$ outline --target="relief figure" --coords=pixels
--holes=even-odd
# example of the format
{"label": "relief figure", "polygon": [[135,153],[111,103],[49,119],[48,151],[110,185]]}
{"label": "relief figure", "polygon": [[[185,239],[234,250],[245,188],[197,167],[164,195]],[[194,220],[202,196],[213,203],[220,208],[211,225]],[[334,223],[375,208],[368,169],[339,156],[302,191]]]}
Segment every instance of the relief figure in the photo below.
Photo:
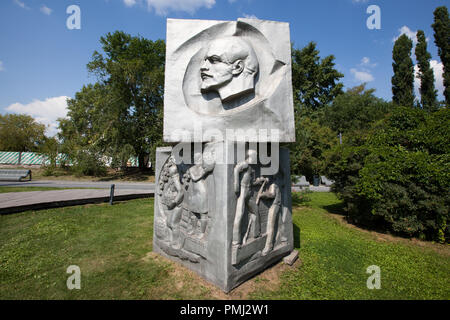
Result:
{"label": "relief figure", "polygon": [[224,103],[242,96],[254,91],[255,81],[259,66],[257,57],[251,45],[239,37],[234,36],[230,37],[220,38],[212,41],[208,47],[206,55],[200,67],[201,85],[201,92],[216,91]]}

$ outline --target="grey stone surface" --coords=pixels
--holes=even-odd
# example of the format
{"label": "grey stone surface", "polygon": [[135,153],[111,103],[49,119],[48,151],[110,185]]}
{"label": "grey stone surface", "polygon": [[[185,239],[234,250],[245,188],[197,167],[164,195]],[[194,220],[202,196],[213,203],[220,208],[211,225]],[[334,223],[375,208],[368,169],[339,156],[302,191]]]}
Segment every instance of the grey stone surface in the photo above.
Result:
{"label": "grey stone surface", "polygon": [[328,177],[322,176],[321,177],[321,181],[325,186],[329,187],[334,184],[334,181],[327,178]]}
{"label": "grey stone surface", "polygon": [[156,153],[154,236],[153,241],[154,251],[186,266],[227,292],[293,251],[293,238],[290,169],[288,149],[278,148],[280,142],[295,142],[295,134],[291,72],[291,47],[288,23],[250,19],[240,19],[233,21],[185,20],[167,19],[167,27],[164,108],[164,141],[176,144],[173,148],[159,148]]}
{"label": "grey stone surface", "polygon": [[292,189],[293,192],[307,191],[316,192],[330,192],[331,190],[331,188],[326,186],[320,185],[322,186],[316,186],[318,187],[312,185],[308,186],[305,186],[301,187],[297,186],[293,186]]}
{"label": "grey stone surface", "polygon": [[305,187],[309,187],[310,185],[311,184],[307,181],[305,176],[301,176],[301,177],[296,176],[296,178],[299,180],[294,183],[294,186]]}
{"label": "grey stone surface", "polygon": [[[275,176],[261,176],[261,163],[246,163],[251,153],[247,151],[247,158],[243,161],[238,161],[233,142],[205,143],[202,154],[194,154],[192,164],[181,163],[177,164],[169,149],[158,149],[156,156],[156,178],[153,250],[189,268],[227,292],[288,254],[293,250],[293,240],[291,192],[289,154],[287,149],[280,149],[280,169]],[[228,154],[233,151],[234,161],[225,164],[214,161],[214,155],[221,152]]]}
{"label": "grey stone surface", "polygon": [[31,181],[32,177],[31,170],[27,169],[28,170],[6,169],[0,169],[0,181],[21,181],[27,177],[29,177],[29,181]]}
{"label": "grey stone surface", "polygon": [[295,263],[299,256],[298,251],[294,250],[289,254],[289,255],[283,258],[283,262],[291,266]]}
{"label": "grey stone surface", "polygon": [[[295,138],[291,73],[291,47],[288,23],[241,18],[236,21],[192,20],[167,19],[167,36],[164,104],[164,141],[174,143],[183,141],[208,142],[213,141],[212,134],[220,134],[225,140],[226,130],[245,130],[252,140],[258,141],[293,142]],[[275,138],[271,134],[270,129],[276,129],[279,135]],[[226,140],[236,140],[231,135]],[[270,131],[261,133],[259,129]],[[189,133],[183,136],[182,132]]]}

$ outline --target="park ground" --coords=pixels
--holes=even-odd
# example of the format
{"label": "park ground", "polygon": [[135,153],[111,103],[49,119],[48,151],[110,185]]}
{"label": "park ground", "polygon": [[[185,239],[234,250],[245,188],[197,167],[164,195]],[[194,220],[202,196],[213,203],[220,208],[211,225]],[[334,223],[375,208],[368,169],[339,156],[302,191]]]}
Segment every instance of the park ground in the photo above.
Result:
{"label": "park ground", "polygon": [[20,192],[40,191],[62,190],[69,189],[73,190],[74,189],[95,189],[93,188],[68,188],[48,187],[28,187],[30,186],[22,187],[16,187],[0,186],[0,193]]}
{"label": "park ground", "polygon": [[69,169],[56,168],[50,172],[45,167],[37,166],[4,165],[0,165],[0,169],[26,169],[32,171],[32,180],[46,180],[69,181],[92,182],[154,182],[154,174],[151,170],[143,171],[138,168],[131,167],[121,171],[112,169],[108,169],[106,175],[102,176],[92,176],[86,175],[80,176],[73,174]]}
{"label": "park ground", "polygon": [[[294,244],[301,257],[292,267],[280,262],[227,294],[208,283],[191,271],[153,253],[152,248],[153,220],[153,199],[145,199],[121,202],[111,206],[106,204],[78,206],[0,216],[0,299],[443,299],[450,300],[450,248],[446,245],[405,239],[361,229],[347,223],[341,214],[342,204],[332,193],[313,193],[309,194],[294,194],[293,220],[294,224]],[[68,290],[66,284],[69,275],[66,271],[69,265],[78,265],[81,270],[81,290]],[[366,285],[368,275],[365,270],[373,264],[381,268],[381,289],[369,290]]]}

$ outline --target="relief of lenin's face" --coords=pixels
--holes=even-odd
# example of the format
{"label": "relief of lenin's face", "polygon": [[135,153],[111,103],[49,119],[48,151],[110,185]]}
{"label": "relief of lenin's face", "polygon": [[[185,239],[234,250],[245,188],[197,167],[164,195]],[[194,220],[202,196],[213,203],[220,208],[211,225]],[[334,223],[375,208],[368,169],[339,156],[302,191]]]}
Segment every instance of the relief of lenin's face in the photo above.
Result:
{"label": "relief of lenin's face", "polygon": [[221,86],[225,85],[226,83],[230,82],[233,76],[232,72],[233,66],[229,61],[222,43],[216,41],[209,47],[204,61],[201,66],[202,90],[216,89]]}
{"label": "relief of lenin's face", "polygon": [[256,55],[251,46],[241,39],[236,37],[228,37],[215,40],[208,47],[204,60],[200,66],[201,88],[201,92],[215,91],[219,93],[222,101],[226,101],[243,94],[254,90],[254,79],[258,71],[258,63]]}

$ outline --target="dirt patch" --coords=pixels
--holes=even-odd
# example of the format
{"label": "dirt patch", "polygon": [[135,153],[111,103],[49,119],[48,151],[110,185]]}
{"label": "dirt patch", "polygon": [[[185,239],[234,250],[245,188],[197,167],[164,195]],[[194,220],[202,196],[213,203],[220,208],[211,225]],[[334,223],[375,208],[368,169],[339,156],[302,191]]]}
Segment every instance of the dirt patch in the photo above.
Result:
{"label": "dirt patch", "polygon": [[98,258],[94,258],[82,259],[78,264],[83,273],[84,272],[88,273],[91,272],[104,272],[107,268],[110,262],[109,257],[96,257]]}
{"label": "dirt patch", "polygon": [[247,281],[231,291],[227,296],[231,299],[241,299],[245,300],[249,299],[250,294],[258,290],[267,291],[274,291],[278,289],[280,285],[280,278],[282,273],[292,268],[281,261],[280,262],[265,270],[263,272]]}
{"label": "dirt patch", "polygon": [[358,230],[367,234],[370,234],[376,241],[381,242],[391,242],[400,243],[412,246],[420,247],[430,249],[434,251],[439,254],[446,256],[450,256],[450,246],[446,244],[442,244],[424,241],[415,238],[409,239],[378,232],[364,229],[357,226],[348,222],[345,218],[346,217],[339,214],[325,213],[327,215],[331,217],[339,222],[349,228]]}
{"label": "dirt patch", "polygon": [[153,252],[149,252],[141,259],[147,263],[151,260],[170,265],[170,276],[177,290],[190,290],[194,293],[206,293],[207,298],[222,300],[244,300],[249,299],[250,294],[257,290],[268,290],[272,291],[278,289],[280,285],[280,277],[283,272],[299,265],[299,260],[291,267],[282,262],[277,263],[256,276],[245,282],[227,294],[214,285],[208,282],[193,271],[166,258]]}
{"label": "dirt patch", "polygon": [[154,252],[149,252],[141,259],[145,262],[153,261],[159,264],[170,266],[167,270],[170,279],[171,287],[164,286],[160,288],[155,288],[151,293],[153,297],[159,297],[159,299],[171,299],[172,296],[177,298],[188,299],[199,299],[199,297],[204,297],[207,299],[225,299],[218,296],[221,294],[221,290],[210,284],[191,270],[168,259]]}

